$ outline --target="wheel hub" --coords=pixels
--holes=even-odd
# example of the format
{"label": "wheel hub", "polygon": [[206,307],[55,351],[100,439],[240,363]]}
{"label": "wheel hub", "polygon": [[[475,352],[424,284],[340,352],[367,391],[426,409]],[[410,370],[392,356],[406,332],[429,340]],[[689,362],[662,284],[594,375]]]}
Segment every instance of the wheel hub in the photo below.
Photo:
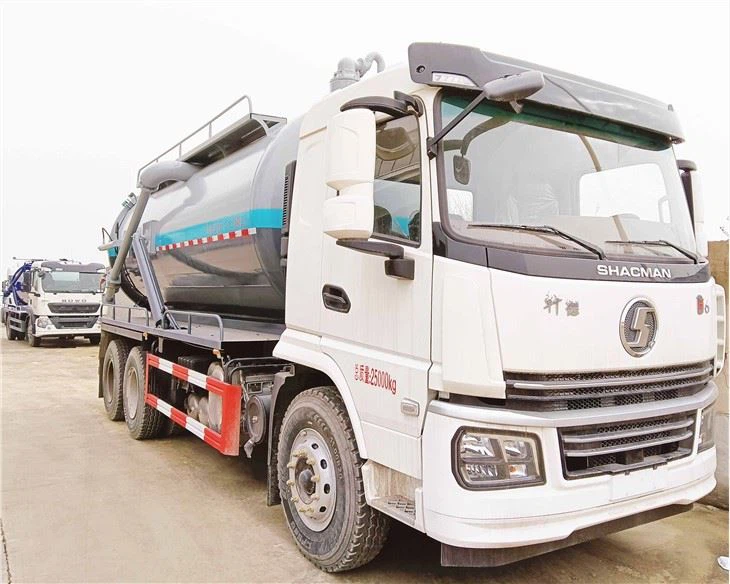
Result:
{"label": "wheel hub", "polygon": [[111,403],[112,399],[112,388],[114,381],[114,368],[113,364],[110,360],[107,364],[104,373],[103,390],[104,398],[107,403]]}
{"label": "wheel hub", "polygon": [[299,492],[303,494],[306,493],[311,498],[315,491],[316,487],[316,483],[312,479],[314,478],[314,474],[310,468],[306,468],[301,471],[297,477],[297,483]]}
{"label": "wheel hub", "polygon": [[333,458],[326,442],[316,430],[307,427],[299,432],[292,443],[290,459],[287,465],[290,474],[287,483],[291,491],[291,504],[302,522],[310,529],[318,532],[324,530],[330,523],[334,512],[336,499],[336,485]]}
{"label": "wheel hub", "polygon": [[139,392],[139,380],[135,368],[130,368],[127,373],[126,383],[124,385],[124,396],[127,406],[127,413],[129,418],[132,419],[136,418],[137,409],[140,397]]}

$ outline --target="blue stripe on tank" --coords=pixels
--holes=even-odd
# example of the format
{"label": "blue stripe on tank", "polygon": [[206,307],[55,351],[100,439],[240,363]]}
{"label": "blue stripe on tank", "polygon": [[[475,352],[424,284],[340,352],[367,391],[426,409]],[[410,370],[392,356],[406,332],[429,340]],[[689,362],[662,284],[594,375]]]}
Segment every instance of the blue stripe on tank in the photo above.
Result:
{"label": "blue stripe on tank", "polygon": [[281,229],[283,220],[282,209],[276,208],[272,209],[255,209],[241,213],[222,217],[203,223],[193,225],[173,231],[158,234],[155,239],[155,246],[162,246],[195,239],[207,237],[238,230],[255,228],[260,229],[266,228]]}

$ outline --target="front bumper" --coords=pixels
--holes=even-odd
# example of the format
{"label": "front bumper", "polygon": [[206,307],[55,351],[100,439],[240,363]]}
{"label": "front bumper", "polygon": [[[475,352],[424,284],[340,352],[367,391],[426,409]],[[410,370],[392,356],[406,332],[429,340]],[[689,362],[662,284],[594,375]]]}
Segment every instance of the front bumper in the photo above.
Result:
{"label": "front bumper", "polygon": [[[499,548],[524,546],[565,539],[578,530],[666,506],[690,504],[710,492],[715,486],[715,448],[697,454],[697,425],[692,453],[687,457],[652,468],[646,468],[622,475],[603,475],[570,480],[564,479],[557,428],[625,419],[638,419],[671,413],[699,410],[715,401],[718,391],[713,382],[695,396],[654,404],[651,410],[632,406],[563,412],[520,412],[433,402],[429,407],[423,435],[423,524],[428,535],[445,544],[466,548]],[[464,426],[537,434],[541,442],[546,484],[537,486],[485,491],[466,490],[459,485],[452,471],[451,438]]]}
{"label": "front bumper", "polygon": [[46,338],[55,337],[93,336],[101,334],[101,327],[98,322],[91,327],[79,327],[59,328],[53,327],[41,328],[37,326],[35,327],[34,336]]}

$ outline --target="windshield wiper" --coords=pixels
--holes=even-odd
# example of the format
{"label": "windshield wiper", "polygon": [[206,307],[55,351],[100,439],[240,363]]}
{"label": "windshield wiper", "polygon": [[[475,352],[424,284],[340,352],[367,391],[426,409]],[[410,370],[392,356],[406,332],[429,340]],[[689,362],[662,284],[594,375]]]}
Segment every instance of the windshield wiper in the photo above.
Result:
{"label": "windshield wiper", "polygon": [[694,264],[699,264],[699,257],[695,254],[686,249],[666,240],[606,240],[605,243],[632,245],[664,245],[673,248],[685,256],[693,260]]}
{"label": "windshield wiper", "polygon": [[605,252],[598,246],[572,235],[562,231],[554,227],[545,225],[506,224],[490,223],[469,223],[466,228],[489,228],[515,230],[521,230],[530,232],[547,233],[557,235],[575,243],[597,255],[599,259],[606,259]]}

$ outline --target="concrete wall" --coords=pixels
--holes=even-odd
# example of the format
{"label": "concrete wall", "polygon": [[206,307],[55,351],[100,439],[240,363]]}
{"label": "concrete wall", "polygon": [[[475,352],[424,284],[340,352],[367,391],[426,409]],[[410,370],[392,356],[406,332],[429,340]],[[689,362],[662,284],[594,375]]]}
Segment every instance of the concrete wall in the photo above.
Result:
{"label": "concrete wall", "polygon": [[[717,447],[717,458],[718,465],[716,473],[717,486],[715,490],[703,500],[703,502],[727,509],[728,505],[728,434],[729,430],[728,397],[728,360],[726,351],[725,365],[724,369],[716,379],[720,392],[715,415],[715,436]],[[717,283],[722,285],[725,290],[726,300],[730,299],[728,291],[728,240],[709,242],[709,256],[712,273]],[[726,338],[726,350],[729,345]]]}

